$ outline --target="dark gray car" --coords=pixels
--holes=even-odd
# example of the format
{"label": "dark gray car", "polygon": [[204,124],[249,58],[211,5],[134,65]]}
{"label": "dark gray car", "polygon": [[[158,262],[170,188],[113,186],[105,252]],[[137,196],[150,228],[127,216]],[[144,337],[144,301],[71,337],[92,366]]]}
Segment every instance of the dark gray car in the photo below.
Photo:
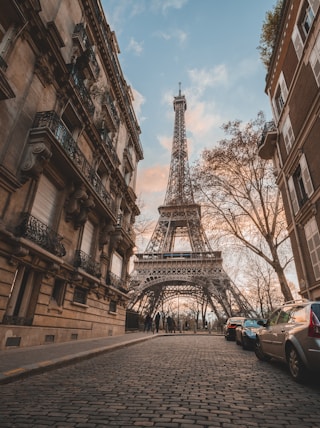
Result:
{"label": "dark gray car", "polygon": [[280,307],[272,313],[266,323],[258,322],[263,326],[256,332],[255,354],[261,360],[268,360],[272,358],[283,361],[287,363],[291,374],[295,381],[303,381],[306,377],[309,371],[320,371],[320,301],[300,301],[298,302],[289,302]]}

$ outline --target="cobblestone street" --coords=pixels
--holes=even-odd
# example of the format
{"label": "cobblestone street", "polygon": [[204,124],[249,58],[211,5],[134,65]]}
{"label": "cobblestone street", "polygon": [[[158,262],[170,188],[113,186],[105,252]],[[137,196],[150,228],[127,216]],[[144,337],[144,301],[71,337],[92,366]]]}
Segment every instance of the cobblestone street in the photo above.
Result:
{"label": "cobblestone street", "polygon": [[291,378],[285,367],[278,363],[263,363],[257,360],[253,352],[243,350],[233,342],[226,342],[222,336],[176,334],[172,336],[161,336],[152,340],[113,351],[70,366],[58,369],[1,386],[0,423],[1,428],[14,427],[98,428],[103,427],[163,427],[167,428],[228,427],[246,428],[251,427],[275,428],[294,427],[320,427],[320,413],[319,402],[320,384],[316,378],[304,385],[296,384]]}

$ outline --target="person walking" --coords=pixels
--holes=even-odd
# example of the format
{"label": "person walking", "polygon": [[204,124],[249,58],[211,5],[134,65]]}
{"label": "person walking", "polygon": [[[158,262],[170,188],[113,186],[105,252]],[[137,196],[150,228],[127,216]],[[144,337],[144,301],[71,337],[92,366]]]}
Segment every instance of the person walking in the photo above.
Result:
{"label": "person walking", "polygon": [[152,319],[149,313],[148,313],[145,318],[144,325],[144,332],[149,332],[151,330],[152,324]]}
{"label": "person walking", "polygon": [[160,318],[160,314],[158,311],[155,317],[155,324],[157,334],[159,332]]}

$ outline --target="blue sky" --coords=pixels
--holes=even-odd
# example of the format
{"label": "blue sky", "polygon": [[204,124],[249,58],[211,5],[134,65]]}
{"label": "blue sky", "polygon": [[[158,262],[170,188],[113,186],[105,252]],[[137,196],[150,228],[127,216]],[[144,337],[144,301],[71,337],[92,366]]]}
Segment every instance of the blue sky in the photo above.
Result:
{"label": "blue sky", "polygon": [[266,72],[259,58],[258,46],[263,22],[267,11],[272,9],[277,0],[101,0],[108,23],[115,32],[120,49],[119,60],[127,83],[132,87],[135,99],[134,105],[141,129],[141,141],[144,151],[144,159],[139,165],[137,193],[144,203],[142,215],[157,222],[158,216],[157,207],[163,203],[168,179],[174,121],[173,100],[179,89],[179,81],[187,100],[186,123],[190,166],[203,149],[213,147],[224,136],[220,125],[230,120],[238,119],[245,122],[256,117],[257,113],[261,110],[265,113],[267,120],[271,120],[271,111],[268,98],[264,92]]}

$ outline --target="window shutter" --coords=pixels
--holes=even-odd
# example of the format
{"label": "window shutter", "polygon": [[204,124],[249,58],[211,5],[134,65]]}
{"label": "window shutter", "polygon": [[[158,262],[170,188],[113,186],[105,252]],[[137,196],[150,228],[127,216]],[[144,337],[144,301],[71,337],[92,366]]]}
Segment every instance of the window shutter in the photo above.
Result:
{"label": "window shutter", "polygon": [[285,143],[285,146],[288,154],[294,142],[294,138],[295,139],[291,123],[290,118],[291,117],[287,116],[283,128],[283,135]]}
{"label": "window shutter", "polygon": [[292,206],[294,214],[296,214],[299,210],[299,206],[295,189],[292,175],[288,180],[288,185],[290,194],[290,198],[292,203]]}
{"label": "window shutter", "polygon": [[122,272],[123,260],[122,256],[118,253],[117,252],[113,252],[112,256],[111,271],[113,273],[118,277],[121,278]]}
{"label": "window shutter", "polygon": [[272,100],[272,107],[274,118],[276,123],[278,123],[279,119],[279,116],[276,104],[276,101],[274,97]]}
{"label": "window shutter", "polygon": [[304,229],[311,260],[316,280],[320,279],[320,237],[318,228],[317,223],[314,217],[305,225]]}
{"label": "window shutter", "polygon": [[90,255],[91,253],[93,240],[94,234],[94,227],[93,223],[88,220],[87,220],[84,226],[82,240],[81,245],[81,249],[85,254]]}
{"label": "window shutter", "polygon": [[296,25],[292,33],[292,40],[298,59],[300,60],[302,56],[303,50],[303,42],[299,31]]}
{"label": "window shutter", "polygon": [[309,198],[310,197],[314,191],[312,183],[311,178],[308,167],[306,159],[304,154],[303,153],[300,159],[300,164],[303,182],[307,194]]}
{"label": "window shutter", "polygon": [[320,86],[320,33],[319,33],[311,53],[309,61],[315,77],[318,86]]}
{"label": "window shutter", "polygon": [[281,72],[279,80],[279,84],[281,89],[281,93],[283,98],[284,103],[286,100],[288,95],[288,91],[284,76],[282,72]]}
{"label": "window shutter", "polygon": [[54,207],[55,209],[58,193],[57,189],[52,182],[50,182],[48,178],[42,175],[40,179],[37,191],[31,212],[31,216],[32,215],[39,220],[44,224],[50,227],[53,223],[54,215]]}

